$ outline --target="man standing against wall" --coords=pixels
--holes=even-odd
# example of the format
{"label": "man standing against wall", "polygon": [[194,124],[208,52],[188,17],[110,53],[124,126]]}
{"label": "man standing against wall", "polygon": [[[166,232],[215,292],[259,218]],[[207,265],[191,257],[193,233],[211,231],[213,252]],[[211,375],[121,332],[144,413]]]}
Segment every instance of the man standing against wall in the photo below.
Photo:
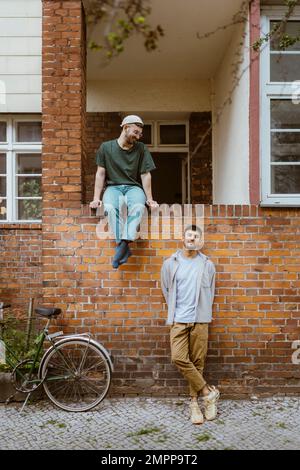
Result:
{"label": "man standing against wall", "polygon": [[203,395],[204,415],[207,420],[214,420],[217,414],[217,401],[219,397],[219,391],[213,386],[209,386],[203,377],[203,373],[208,343],[208,325],[212,320],[212,309],[215,287],[215,268],[213,262],[200,252],[200,248],[202,241],[202,231],[197,225],[190,225],[184,230],[183,249],[179,250],[164,262],[161,271],[161,286],[168,308],[168,315],[167,324],[171,325],[170,336],[172,360],[189,383],[191,401],[190,405],[191,419],[192,424],[200,424],[204,423],[204,417],[198,403],[198,394]]}
{"label": "man standing against wall", "polygon": [[[143,121],[139,116],[129,115],[124,118],[121,124],[122,132],[118,139],[102,143],[96,155],[96,162],[98,167],[95,180],[94,198],[90,204],[90,208],[96,208],[102,205],[101,195],[106,183],[103,199],[104,209],[108,216],[108,223],[114,234],[117,244],[115,255],[112,264],[115,269],[125,262],[131,254],[129,243],[136,239],[137,231],[143,215],[146,203],[150,208],[158,207],[157,202],[153,200],[151,182],[151,171],[156,168],[148,148],[138,140],[142,137]],[[122,210],[124,203],[127,207],[127,218],[125,222],[122,216]]]}

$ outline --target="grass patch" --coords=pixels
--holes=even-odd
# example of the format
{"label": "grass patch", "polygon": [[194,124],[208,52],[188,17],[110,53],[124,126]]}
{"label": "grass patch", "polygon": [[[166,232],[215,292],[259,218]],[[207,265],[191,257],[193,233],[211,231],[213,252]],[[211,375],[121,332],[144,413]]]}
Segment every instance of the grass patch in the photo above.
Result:
{"label": "grass patch", "polygon": [[168,437],[167,435],[163,435],[161,436],[160,436],[156,439],[155,440],[156,443],[165,443],[167,441]]}
{"label": "grass patch", "polygon": [[287,429],[287,425],[286,427],[285,423],[281,422],[277,423],[276,422],[276,426],[283,429]]}
{"label": "grass patch", "polygon": [[127,434],[127,437],[135,437],[140,436],[147,435],[155,433],[160,432],[160,429],[156,427],[152,427],[154,428],[143,428],[136,432],[131,433]]}
{"label": "grass patch", "polygon": [[207,434],[203,434],[196,436],[196,440],[199,442],[205,442],[211,439],[211,436],[210,435],[206,433]]}
{"label": "grass patch", "polygon": [[48,425],[52,425],[56,426],[61,429],[64,428],[68,427],[67,426],[65,423],[59,423],[58,421],[54,420],[48,420],[45,424],[41,425],[40,428],[44,428]]}

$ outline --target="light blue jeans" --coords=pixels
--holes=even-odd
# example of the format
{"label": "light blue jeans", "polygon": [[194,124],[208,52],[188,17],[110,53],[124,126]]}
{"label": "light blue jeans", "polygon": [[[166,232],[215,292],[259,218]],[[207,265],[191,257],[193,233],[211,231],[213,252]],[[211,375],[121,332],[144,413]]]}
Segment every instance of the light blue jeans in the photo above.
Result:
{"label": "light blue jeans", "polygon": [[[132,241],[136,239],[137,235],[137,230],[143,216],[145,209],[146,196],[143,190],[139,186],[127,185],[116,185],[112,186],[108,186],[105,191],[103,197],[104,210],[108,217],[109,226],[114,234],[117,244],[123,239]],[[125,221],[123,213],[126,209],[127,206],[127,217]]]}

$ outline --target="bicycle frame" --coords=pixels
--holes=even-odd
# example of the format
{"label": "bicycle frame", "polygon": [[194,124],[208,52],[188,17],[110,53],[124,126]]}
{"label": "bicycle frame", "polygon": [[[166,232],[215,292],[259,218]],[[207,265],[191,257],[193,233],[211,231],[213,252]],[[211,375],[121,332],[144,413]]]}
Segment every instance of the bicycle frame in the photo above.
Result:
{"label": "bicycle frame", "polygon": [[[49,334],[49,327],[51,320],[58,315],[45,316],[43,311],[41,314],[47,320],[45,325],[39,332],[34,343],[34,349],[27,357],[23,358],[15,352],[9,344],[5,342],[5,322],[2,322],[3,318],[3,308],[11,306],[0,302],[0,343],[3,339],[4,351],[4,363],[8,365],[12,370],[11,374],[15,384],[15,393],[6,400],[7,405],[13,399],[17,392],[25,393],[27,396],[20,411],[23,411],[31,395],[39,386],[43,385],[46,393],[51,400],[59,407],[68,411],[72,411],[72,405],[64,405],[55,399],[52,395],[50,382],[75,383],[81,378],[81,373],[85,374],[84,365],[92,346],[92,351],[98,351],[98,360],[105,360],[107,364],[106,366],[107,375],[104,382],[105,387],[96,392],[98,396],[95,403],[99,404],[108,391],[111,379],[111,373],[114,369],[112,361],[110,356],[102,344],[93,339],[91,333],[84,333],[66,334],[62,331],[60,331]],[[65,349],[64,344],[77,344],[81,353],[79,364],[73,358]],[[63,366],[55,370],[52,366],[48,364],[51,359],[53,354],[56,354]],[[82,410],[90,409],[90,404],[81,403]],[[44,341],[50,342],[50,347],[43,349]],[[90,385],[90,390],[96,391]],[[58,387],[59,391],[61,387],[59,383]],[[74,411],[78,411],[76,406]],[[95,364],[98,366],[101,362]]]}
{"label": "bicycle frame", "polygon": [[[22,371],[17,368],[17,366],[30,361],[32,362],[29,371],[29,378],[31,377],[36,368],[41,351],[44,343],[46,339],[50,341],[53,347],[55,347],[55,343],[52,338],[58,336],[59,333],[55,333],[52,335],[48,335],[48,330],[51,320],[52,319],[48,319],[44,328],[40,332],[38,337],[39,339],[36,346],[34,357],[23,360],[15,354],[11,347],[3,341],[5,346],[5,350],[10,354],[5,358],[5,363],[9,366],[14,370],[20,379],[25,380],[26,378]],[[38,384],[42,381],[39,379],[28,380],[27,376],[26,384]],[[13,361],[9,358],[11,357],[15,360]],[[1,334],[0,340],[2,336]]]}

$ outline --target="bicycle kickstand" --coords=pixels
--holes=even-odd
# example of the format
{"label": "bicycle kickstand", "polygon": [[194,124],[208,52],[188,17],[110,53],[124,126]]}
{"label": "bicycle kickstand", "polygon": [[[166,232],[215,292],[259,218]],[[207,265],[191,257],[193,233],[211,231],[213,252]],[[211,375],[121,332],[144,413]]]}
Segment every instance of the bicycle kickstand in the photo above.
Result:
{"label": "bicycle kickstand", "polygon": [[25,401],[24,401],[20,411],[20,413],[22,413],[27,403],[32,392],[28,392],[26,397]]}

